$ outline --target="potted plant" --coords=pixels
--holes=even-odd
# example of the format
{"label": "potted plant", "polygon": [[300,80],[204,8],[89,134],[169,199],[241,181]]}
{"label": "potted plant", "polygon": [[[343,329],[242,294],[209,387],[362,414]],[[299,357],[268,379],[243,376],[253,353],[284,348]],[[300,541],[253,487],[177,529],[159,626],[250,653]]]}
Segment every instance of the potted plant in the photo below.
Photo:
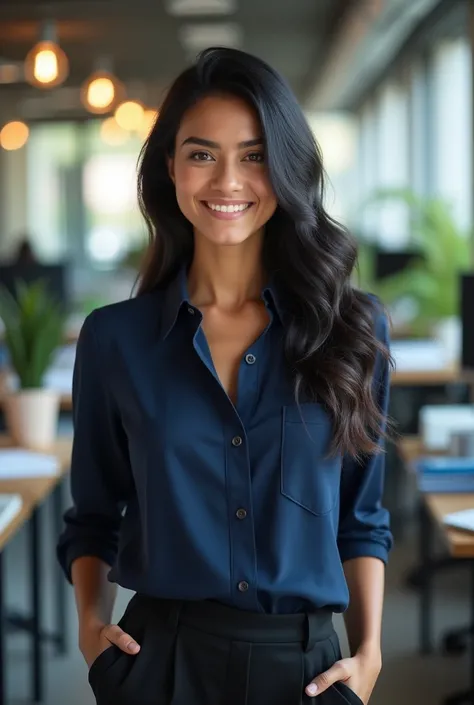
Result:
{"label": "potted plant", "polygon": [[43,281],[37,281],[28,285],[17,281],[15,297],[4,288],[0,289],[0,314],[4,327],[4,341],[7,349],[9,366],[17,378],[17,384],[6,392],[3,400],[7,429],[15,443],[24,447],[41,450],[50,448],[56,436],[59,407],[59,394],[43,386],[43,379],[52,362],[54,354],[63,341],[65,322],[65,316],[60,305],[50,296]]}
{"label": "potted plant", "polygon": [[[409,246],[420,255],[402,271],[379,282],[370,282],[369,287],[390,307],[402,298],[411,301],[413,313],[411,325],[416,335],[428,335],[455,326],[459,315],[460,275],[470,268],[470,236],[459,228],[455,221],[448,203],[442,198],[423,198],[405,190],[386,190],[378,193],[370,200],[371,204],[386,201],[391,202],[396,201],[404,203],[409,208],[411,235]],[[365,273],[367,278],[367,267]]]}

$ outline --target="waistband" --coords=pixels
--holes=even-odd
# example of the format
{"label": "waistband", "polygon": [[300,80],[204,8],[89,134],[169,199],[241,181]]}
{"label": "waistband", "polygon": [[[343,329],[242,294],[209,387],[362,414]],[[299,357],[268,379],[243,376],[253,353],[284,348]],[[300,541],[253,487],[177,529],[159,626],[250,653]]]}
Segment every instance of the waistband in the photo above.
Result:
{"label": "waistband", "polygon": [[213,601],[183,601],[167,600],[136,594],[130,603],[163,617],[167,624],[175,628],[182,624],[214,636],[234,641],[257,643],[301,643],[305,650],[311,650],[316,642],[325,640],[334,634],[332,611],[323,609],[308,613],[284,615],[248,612]]}

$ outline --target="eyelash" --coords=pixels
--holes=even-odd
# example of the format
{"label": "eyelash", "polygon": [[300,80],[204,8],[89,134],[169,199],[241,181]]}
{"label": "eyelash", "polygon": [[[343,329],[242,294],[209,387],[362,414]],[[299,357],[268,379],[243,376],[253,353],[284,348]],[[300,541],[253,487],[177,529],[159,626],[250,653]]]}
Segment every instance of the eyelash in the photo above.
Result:
{"label": "eyelash", "polygon": [[[193,152],[190,156],[190,160],[200,162],[212,161],[212,157],[209,153],[202,151]],[[264,161],[264,157],[263,153],[259,152],[254,152],[246,156],[246,160],[252,163],[261,163]],[[209,159],[205,158],[204,160],[199,157],[209,157]],[[258,159],[253,159],[250,157],[258,157]]]}

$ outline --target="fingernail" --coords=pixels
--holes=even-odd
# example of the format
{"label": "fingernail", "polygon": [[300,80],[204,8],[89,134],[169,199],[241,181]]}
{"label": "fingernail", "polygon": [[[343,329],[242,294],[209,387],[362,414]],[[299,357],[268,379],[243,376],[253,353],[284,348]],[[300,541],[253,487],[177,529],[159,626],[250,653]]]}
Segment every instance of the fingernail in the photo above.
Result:
{"label": "fingernail", "polygon": [[307,688],[307,693],[310,695],[315,695],[317,692],[318,688],[316,684],[312,683]]}
{"label": "fingernail", "polygon": [[129,645],[128,649],[134,653],[136,653],[138,652],[140,647],[139,646],[136,642],[131,642]]}

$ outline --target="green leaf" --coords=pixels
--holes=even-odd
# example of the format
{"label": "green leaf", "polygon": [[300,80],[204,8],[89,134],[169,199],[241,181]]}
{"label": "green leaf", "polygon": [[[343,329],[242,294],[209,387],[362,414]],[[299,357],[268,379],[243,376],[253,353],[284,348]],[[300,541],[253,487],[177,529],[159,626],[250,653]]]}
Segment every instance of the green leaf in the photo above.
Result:
{"label": "green leaf", "polygon": [[404,203],[409,210],[411,238],[410,247],[420,252],[421,260],[408,267],[404,271],[375,284],[373,288],[386,304],[390,305],[403,296],[408,296],[415,300],[419,313],[419,319],[425,321],[429,320],[433,321],[459,314],[459,285],[460,275],[472,266],[470,249],[473,233],[465,233],[458,226],[454,218],[449,203],[439,198],[423,198],[405,189],[387,189],[378,191],[367,201],[366,205],[383,202],[395,202]]}
{"label": "green leaf", "polygon": [[65,315],[60,306],[48,292],[44,281],[38,281],[28,285],[21,281],[15,282],[16,298],[5,289],[0,287],[0,315],[5,327],[5,341],[9,354],[11,366],[18,376],[21,388],[37,388],[42,386],[44,376],[52,362],[54,353],[61,344],[64,337]]}

